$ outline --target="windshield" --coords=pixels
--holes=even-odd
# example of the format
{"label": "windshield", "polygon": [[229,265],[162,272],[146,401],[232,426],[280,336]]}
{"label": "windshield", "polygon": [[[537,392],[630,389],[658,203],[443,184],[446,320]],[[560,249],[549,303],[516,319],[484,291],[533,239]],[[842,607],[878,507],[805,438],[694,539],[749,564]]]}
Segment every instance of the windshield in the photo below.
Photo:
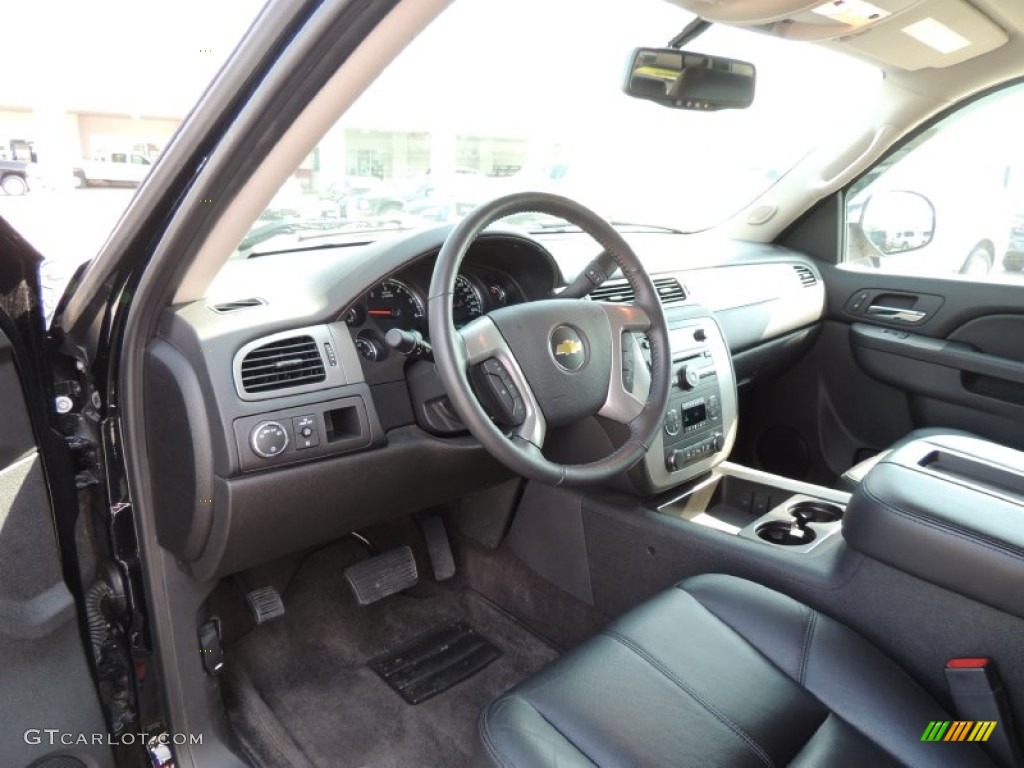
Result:
{"label": "windshield", "polygon": [[263,228],[263,248],[285,247],[265,225],[281,221],[275,233],[296,237],[296,220],[318,220],[316,242],[324,239],[323,219],[333,220],[335,231],[410,227],[458,218],[480,202],[515,190],[549,190],[577,199],[611,220],[665,227],[690,232],[710,228],[749,204],[874,97],[881,79],[879,70],[825,49],[716,25],[688,45],[690,49],[753,61],[757,69],[757,92],[752,108],[708,113],[670,109],[626,96],[621,87],[631,50],[640,45],[663,45],[694,17],[661,0],[597,3],[586,0],[458,0],[393,62],[379,79],[341,119],[285,185],[256,225]]}

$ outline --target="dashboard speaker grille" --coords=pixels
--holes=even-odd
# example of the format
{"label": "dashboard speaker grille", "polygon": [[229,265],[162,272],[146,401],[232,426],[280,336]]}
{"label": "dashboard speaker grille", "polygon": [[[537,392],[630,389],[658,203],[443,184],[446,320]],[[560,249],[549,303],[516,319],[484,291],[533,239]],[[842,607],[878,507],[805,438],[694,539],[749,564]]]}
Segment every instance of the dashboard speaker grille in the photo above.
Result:
{"label": "dashboard speaker grille", "polygon": [[[590,295],[593,300],[617,303],[628,303],[634,301],[634,293],[628,281],[618,280],[608,282],[594,289]],[[686,299],[685,289],[675,277],[655,278],[654,283],[663,304],[682,302]]]}
{"label": "dashboard speaker grille", "polygon": [[258,393],[324,381],[326,377],[324,365],[316,342],[312,336],[305,335],[286,338],[260,346],[246,354],[241,364],[241,380],[243,389],[248,393]]}

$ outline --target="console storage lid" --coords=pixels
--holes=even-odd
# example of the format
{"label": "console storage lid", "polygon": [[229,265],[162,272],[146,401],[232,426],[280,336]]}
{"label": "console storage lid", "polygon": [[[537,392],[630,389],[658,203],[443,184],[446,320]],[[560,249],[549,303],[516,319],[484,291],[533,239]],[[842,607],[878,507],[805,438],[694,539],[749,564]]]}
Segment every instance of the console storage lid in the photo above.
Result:
{"label": "console storage lid", "polygon": [[1024,498],[1024,453],[968,436],[943,435],[910,442],[885,457],[866,476],[849,503],[843,523],[843,535],[851,547],[868,556],[916,576],[1002,610],[1024,618]]}

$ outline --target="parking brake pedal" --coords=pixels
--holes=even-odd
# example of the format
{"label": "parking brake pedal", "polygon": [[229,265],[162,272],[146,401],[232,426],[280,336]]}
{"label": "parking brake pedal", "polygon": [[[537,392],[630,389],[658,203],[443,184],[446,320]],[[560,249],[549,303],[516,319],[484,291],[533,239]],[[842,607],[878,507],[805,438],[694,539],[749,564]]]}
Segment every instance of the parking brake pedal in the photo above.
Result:
{"label": "parking brake pedal", "polygon": [[251,590],[245,593],[247,603],[257,625],[261,625],[285,615],[285,607],[281,597],[276,588],[268,586]]}
{"label": "parking brake pedal", "polygon": [[391,595],[410,588],[418,583],[418,571],[412,551],[408,546],[401,546],[362,561],[347,568],[344,573],[345,579],[354,594],[359,605],[363,606],[371,604]]}

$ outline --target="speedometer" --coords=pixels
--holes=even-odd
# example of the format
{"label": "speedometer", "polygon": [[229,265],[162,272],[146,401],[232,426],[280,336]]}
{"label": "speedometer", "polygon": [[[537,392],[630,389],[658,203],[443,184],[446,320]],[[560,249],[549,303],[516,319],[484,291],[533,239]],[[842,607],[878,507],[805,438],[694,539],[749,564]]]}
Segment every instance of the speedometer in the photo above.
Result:
{"label": "speedometer", "polygon": [[366,296],[366,314],[385,332],[393,328],[408,330],[421,330],[425,314],[423,301],[408,285],[396,279],[388,279],[373,288]]}
{"label": "speedometer", "polygon": [[472,282],[460,274],[456,279],[452,301],[454,322],[458,327],[483,314],[483,302],[481,293]]}

